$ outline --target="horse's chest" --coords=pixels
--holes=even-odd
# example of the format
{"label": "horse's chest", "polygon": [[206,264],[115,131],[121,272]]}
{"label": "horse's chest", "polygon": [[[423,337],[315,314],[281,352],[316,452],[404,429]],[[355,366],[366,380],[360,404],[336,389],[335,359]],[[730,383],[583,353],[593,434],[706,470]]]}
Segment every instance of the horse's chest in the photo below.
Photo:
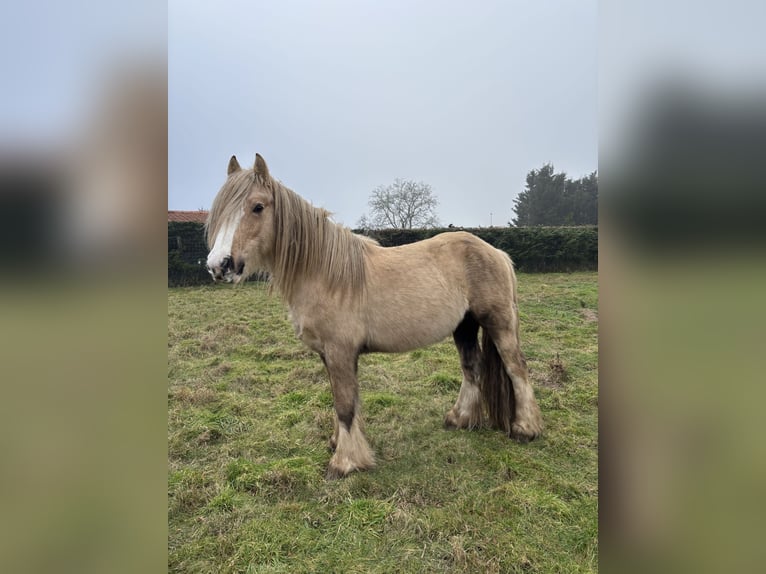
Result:
{"label": "horse's chest", "polygon": [[322,353],[323,349],[322,341],[319,335],[311,325],[302,315],[290,311],[289,317],[294,329],[296,336],[309,348],[318,353]]}

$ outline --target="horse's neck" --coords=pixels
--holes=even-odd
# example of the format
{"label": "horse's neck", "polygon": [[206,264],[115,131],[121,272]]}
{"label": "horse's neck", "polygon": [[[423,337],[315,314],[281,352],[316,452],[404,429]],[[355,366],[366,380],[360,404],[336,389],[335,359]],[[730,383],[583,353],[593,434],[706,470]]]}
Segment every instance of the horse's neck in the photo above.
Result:
{"label": "horse's neck", "polygon": [[[364,269],[359,267],[364,265],[363,259],[367,241],[360,237],[356,236],[343,226],[328,219],[328,213],[324,210],[320,210],[322,219],[322,225],[326,226],[315,236],[320,244],[309,243],[312,239],[305,237],[301,238],[307,245],[301,245],[290,254],[295,258],[299,252],[301,257],[325,258],[322,264],[314,261],[299,273],[283,275],[283,269],[274,264],[274,281],[283,298],[290,307],[300,307],[308,300],[307,314],[311,312],[311,307],[316,306],[318,300],[323,297],[335,296],[339,292],[348,288],[352,295],[363,290]],[[345,258],[350,258],[351,273],[347,273],[347,268],[339,265],[339,261],[345,265]],[[303,268],[304,261],[297,261],[299,268]],[[317,248],[321,254],[316,254]],[[331,249],[336,251],[330,254]]]}
{"label": "horse's neck", "polygon": [[317,287],[311,287],[305,281],[296,286],[290,299],[285,298],[285,303],[287,304],[289,316],[297,332],[307,316],[311,316],[316,307],[315,295],[317,291]]}

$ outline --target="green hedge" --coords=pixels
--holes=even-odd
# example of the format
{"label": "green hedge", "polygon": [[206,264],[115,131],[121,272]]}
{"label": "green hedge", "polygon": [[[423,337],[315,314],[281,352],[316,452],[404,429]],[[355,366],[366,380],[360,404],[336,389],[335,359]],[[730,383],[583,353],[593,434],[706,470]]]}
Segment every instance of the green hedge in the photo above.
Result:
{"label": "green hedge", "polygon": [[210,282],[211,278],[206,269],[207,249],[203,224],[191,222],[168,222],[168,286],[196,285]]}
{"label": "green hedge", "polygon": [[[512,257],[517,270],[525,272],[564,272],[582,270],[596,270],[598,266],[598,228],[594,226],[578,227],[514,227],[473,228],[464,230],[476,235],[497,248],[505,251]],[[168,222],[168,286],[204,284],[211,280],[205,268],[207,250],[203,224]],[[390,229],[363,232],[385,246],[393,246],[416,242],[453,229],[398,230]]]}
{"label": "green hedge", "polygon": [[[515,227],[469,228],[463,229],[481,238],[493,246],[506,252],[511,256],[517,270],[527,272],[564,272],[582,270],[598,270],[598,228],[594,225],[580,227]],[[422,240],[453,229],[399,230],[390,229],[364,232],[384,246],[395,246]]]}

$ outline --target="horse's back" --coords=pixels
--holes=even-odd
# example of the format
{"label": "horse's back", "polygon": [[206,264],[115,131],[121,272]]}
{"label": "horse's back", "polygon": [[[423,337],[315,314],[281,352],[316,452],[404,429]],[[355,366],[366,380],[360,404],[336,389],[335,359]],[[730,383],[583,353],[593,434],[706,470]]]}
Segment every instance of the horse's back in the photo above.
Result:
{"label": "horse's back", "polygon": [[372,347],[381,350],[403,350],[436,342],[451,334],[468,312],[482,313],[498,305],[497,299],[509,301],[511,292],[511,271],[507,256],[479,238],[466,232],[447,232],[419,242],[390,248],[376,247],[368,251],[368,276],[366,312],[369,323]]}
{"label": "horse's back", "polygon": [[386,248],[379,248],[380,259],[387,262],[391,268],[404,269],[408,273],[419,275],[430,273],[436,276],[448,276],[450,280],[458,283],[469,289],[473,283],[490,280],[495,283],[509,280],[510,260],[507,254],[495,248],[477,236],[464,231],[442,233],[428,239],[401,246]]}

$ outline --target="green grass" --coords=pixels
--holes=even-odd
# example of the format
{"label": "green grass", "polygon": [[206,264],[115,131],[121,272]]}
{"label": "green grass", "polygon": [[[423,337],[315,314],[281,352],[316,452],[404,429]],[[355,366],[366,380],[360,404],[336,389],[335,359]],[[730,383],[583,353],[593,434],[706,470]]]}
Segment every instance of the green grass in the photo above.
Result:
{"label": "green grass", "polygon": [[593,572],[597,570],[598,451],[597,434],[597,273],[567,274],[519,274],[522,344],[546,425],[543,438],[523,446],[492,430],[448,431],[442,429],[443,414],[453,405],[460,383],[460,362],[451,340],[409,353],[361,356],[359,374],[367,437],[379,461],[376,469],[330,483],[323,478],[330,455],[326,445],[333,428],[332,397],[321,360],[297,341],[282,303],[257,284],[169,289],[168,303],[169,572],[524,572]]}

